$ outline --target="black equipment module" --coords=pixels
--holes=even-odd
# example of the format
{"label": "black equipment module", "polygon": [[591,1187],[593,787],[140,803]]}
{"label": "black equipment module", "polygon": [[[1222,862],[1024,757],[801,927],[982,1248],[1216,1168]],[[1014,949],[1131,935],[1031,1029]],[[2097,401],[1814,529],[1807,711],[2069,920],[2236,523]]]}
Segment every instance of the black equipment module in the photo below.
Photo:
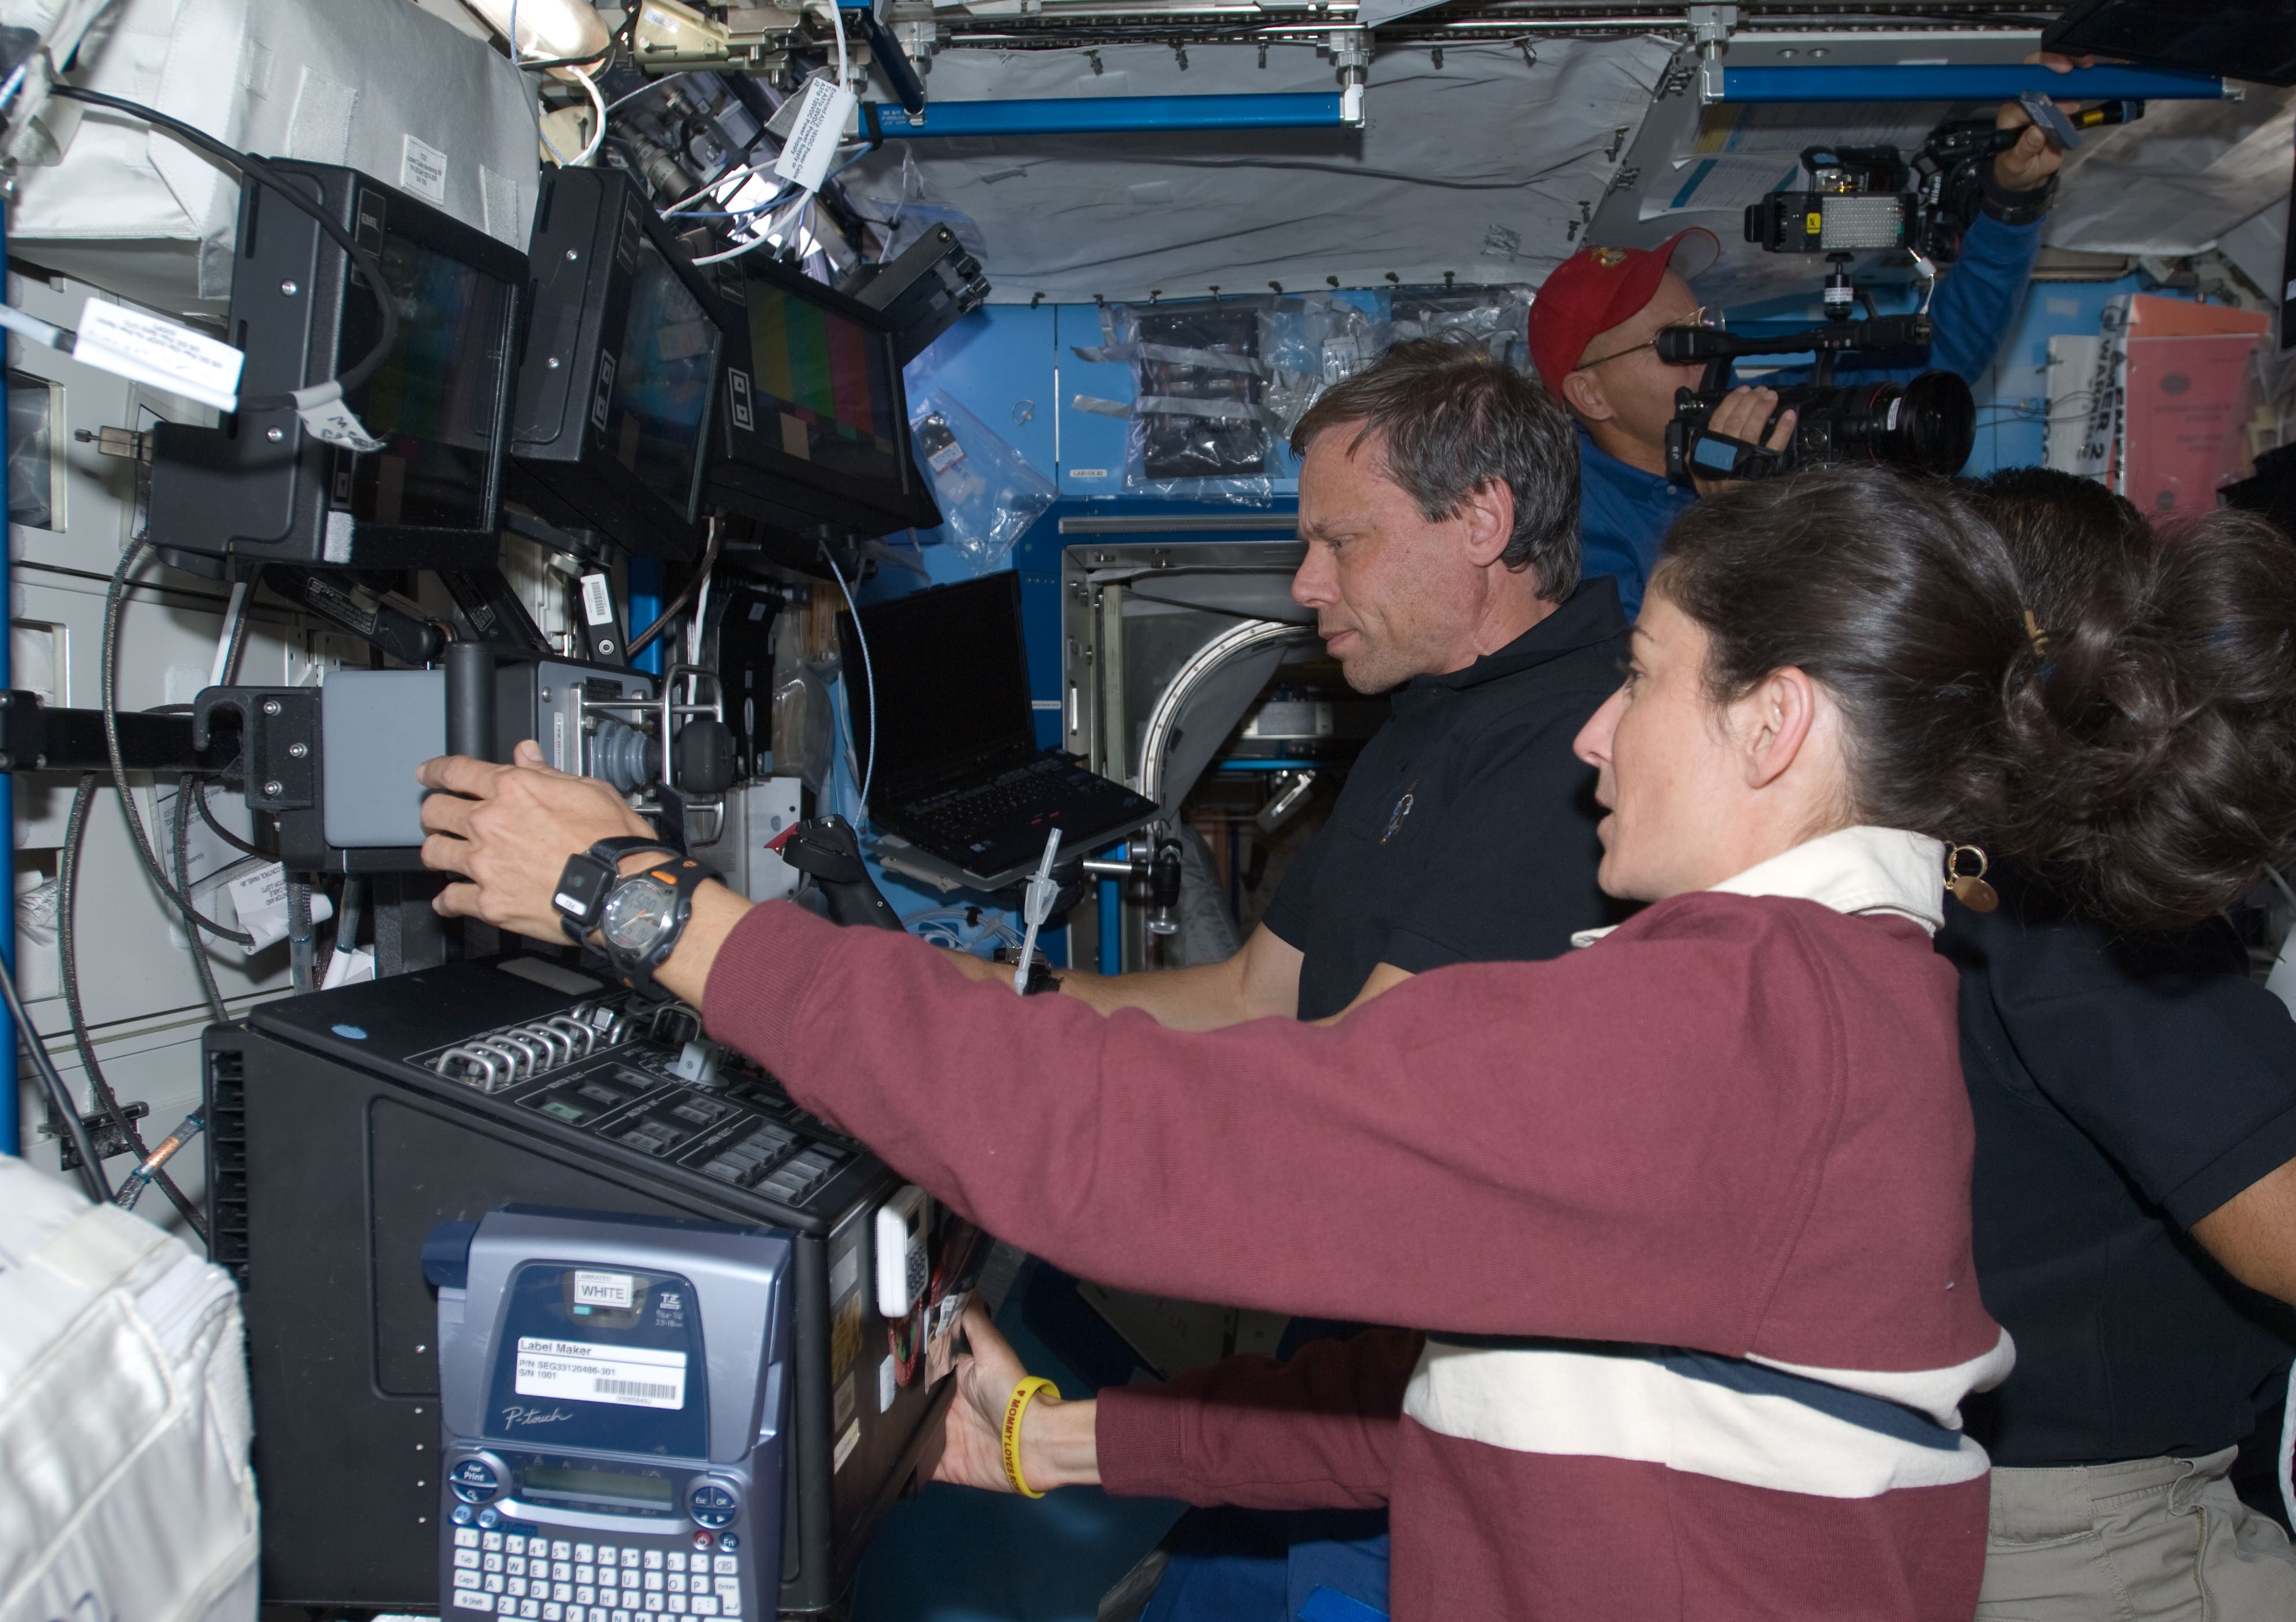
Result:
{"label": "black equipment module", "polygon": [[[347,168],[276,160],[273,167],[308,193],[377,259],[398,313],[398,340],[380,369],[345,400],[383,449],[364,454],[308,433],[294,409],[242,410],[217,430],[163,422],[153,430],[150,538],[172,562],[220,578],[225,554],[280,563],[393,569],[493,566],[498,555],[497,518],[514,354],[528,273],[527,256],[420,201]],[[381,305],[349,258],[309,217],[259,185],[243,187],[228,320],[234,342],[244,351],[243,397],[275,396],[336,378],[372,349],[381,331]]]}
{"label": "black equipment module", "polygon": [[878,1315],[870,1250],[874,1214],[903,1181],[858,1146],[794,1106],[772,1078],[702,1039],[692,1012],[674,1004],[649,1012],[546,957],[459,963],[256,1007],[242,1025],[212,1028],[205,1037],[213,1253],[243,1284],[256,1424],[255,1466],[265,1490],[262,1584],[266,1602],[429,1610],[439,1604],[440,1419],[436,1301],[422,1266],[423,1244],[441,1222],[475,1223],[508,1202],[773,1228],[791,1235],[793,1315],[779,1606],[819,1610],[841,1593],[876,1523],[902,1490],[931,1470],[939,1410],[953,1386],[932,1389],[897,1352],[909,1329]]}
{"label": "black equipment module", "polygon": [[532,243],[535,312],[516,396],[510,492],[555,524],[594,528],[635,552],[684,560],[694,555],[710,413],[732,316],[635,183],[617,170],[561,168],[545,178]]}

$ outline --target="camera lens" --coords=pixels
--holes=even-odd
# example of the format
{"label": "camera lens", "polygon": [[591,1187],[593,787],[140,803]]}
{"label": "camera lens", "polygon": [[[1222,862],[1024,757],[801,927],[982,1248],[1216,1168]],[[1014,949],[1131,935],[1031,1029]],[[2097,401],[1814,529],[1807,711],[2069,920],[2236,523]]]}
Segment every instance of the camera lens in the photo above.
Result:
{"label": "camera lens", "polygon": [[1959,472],[1973,448],[1975,407],[1969,386],[1956,373],[1934,370],[1918,375],[1905,388],[1894,430],[1876,437],[1875,452],[1880,460],[1945,476]]}

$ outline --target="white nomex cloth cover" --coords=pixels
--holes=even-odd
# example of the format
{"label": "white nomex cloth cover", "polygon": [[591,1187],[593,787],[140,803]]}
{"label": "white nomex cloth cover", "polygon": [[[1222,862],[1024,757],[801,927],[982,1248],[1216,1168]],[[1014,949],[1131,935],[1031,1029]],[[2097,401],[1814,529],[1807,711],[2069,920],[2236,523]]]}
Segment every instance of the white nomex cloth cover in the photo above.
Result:
{"label": "white nomex cloth cover", "polygon": [[0,1155],[0,1622],[252,1622],[257,1615],[258,1505],[249,1459],[251,1423],[239,1301],[230,1276],[154,1225],[115,1207],[99,1206],[16,1159]]}
{"label": "white nomex cloth cover", "polygon": [[[1369,67],[1365,127],[892,141],[857,160],[843,181],[859,208],[882,221],[919,203],[956,210],[977,226],[993,301],[1201,299],[1218,283],[1227,295],[1390,285],[1509,285],[1536,282],[1579,247],[1673,57],[1667,41],[1633,38],[1537,41],[1530,56],[1513,43],[1452,45],[1382,52]],[[930,93],[934,102],[1338,92],[1331,60],[1302,44],[1259,50],[1250,45],[1190,45],[1185,67],[1165,45],[1017,52],[950,50],[932,58]]]}
{"label": "white nomex cloth cover", "polygon": [[[70,78],[84,86],[149,105],[247,152],[350,167],[406,191],[524,252],[538,190],[539,148],[531,80],[485,43],[400,0],[315,4],[313,0],[118,0],[84,42]],[[217,314],[229,292],[239,195],[236,176],[175,139],[126,116],[60,101],[62,161],[25,167],[8,217],[9,239],[40,264],[166,312]],[[0,23],[40,29],[56,10],[58,0],[0,0]]]}

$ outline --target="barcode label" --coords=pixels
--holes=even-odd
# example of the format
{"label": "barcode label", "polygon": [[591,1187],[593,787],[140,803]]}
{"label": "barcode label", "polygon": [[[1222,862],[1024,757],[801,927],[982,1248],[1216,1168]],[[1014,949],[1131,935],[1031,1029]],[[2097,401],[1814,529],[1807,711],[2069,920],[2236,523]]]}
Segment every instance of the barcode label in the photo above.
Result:
{"label": "barcode label", "polygon": [[591,627],[611,625],[613,617],[610,584],[604,574],[593,573],[582,576],[580,583],[581,596],[586,622]]}
{"label": "barcode label", "polygon": [[600,1377],[593,1381],[594,1391],[601,1397],[635,1398],[647,1402],[676,1401],[680,1389],[675,1385],[635,1381]]}
{"label": "barcode label", "polygon": [[683,1408],[687,1376],[687,1357],[685,1352],[647,1347],[617,1346],[521,1336],[516,1355],[514,1389],[517,1396],[656,1408]]}

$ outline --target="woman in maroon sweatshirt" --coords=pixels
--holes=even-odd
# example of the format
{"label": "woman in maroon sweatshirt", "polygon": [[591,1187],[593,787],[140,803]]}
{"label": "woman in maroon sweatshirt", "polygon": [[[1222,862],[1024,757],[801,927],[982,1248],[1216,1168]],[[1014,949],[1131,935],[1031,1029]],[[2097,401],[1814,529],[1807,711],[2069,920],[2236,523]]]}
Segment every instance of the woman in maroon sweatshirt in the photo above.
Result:
{"label": "woman in maroon sweatshirt", "polygon": [[[1326,1029],[1276,1020],[1199,1034],[966,979],[921,943],[702,888],[659,980],[702,1009],[710,1028],[966,1216],[1065,1267],[1127,1289],[1417,1328],[1315,1347],[1287,1367],[1242,1359],[1163,1389],[1028,1405],[1019,1430],[1021,1479],[1275,1507],[1390,1504],[1397,1618],[1966,1618],[1985,1561],[1987,1458],[1959,1429],[1959,1402],[2006,1374],[2013,1349],[1980,1303],[1971,1261],[1969,1110],[1958,1066],[1954,973],[1931,949],[1952,838],[1994,815],[2020,735],[2008,702],[2042,662],[2000,540],[1948,490],[1873,470],[1825,471],[1703,502],[1677,526],[1636,634],[1632,671],[1579,741],[1599,774],[1606,890],[1656,905],[1563,961],[1450,967],[1416,978]],[[523,744],[518,766],[430,762],[426,860],[463,875],[440,908],[552,939],[554,885],[569,855],[643,826],[603,785],[545,772]],[[987,1485],[1007,1479],[993,1446],[1018,1370],[988,1356],[968,1364],[942,1473]]]}

